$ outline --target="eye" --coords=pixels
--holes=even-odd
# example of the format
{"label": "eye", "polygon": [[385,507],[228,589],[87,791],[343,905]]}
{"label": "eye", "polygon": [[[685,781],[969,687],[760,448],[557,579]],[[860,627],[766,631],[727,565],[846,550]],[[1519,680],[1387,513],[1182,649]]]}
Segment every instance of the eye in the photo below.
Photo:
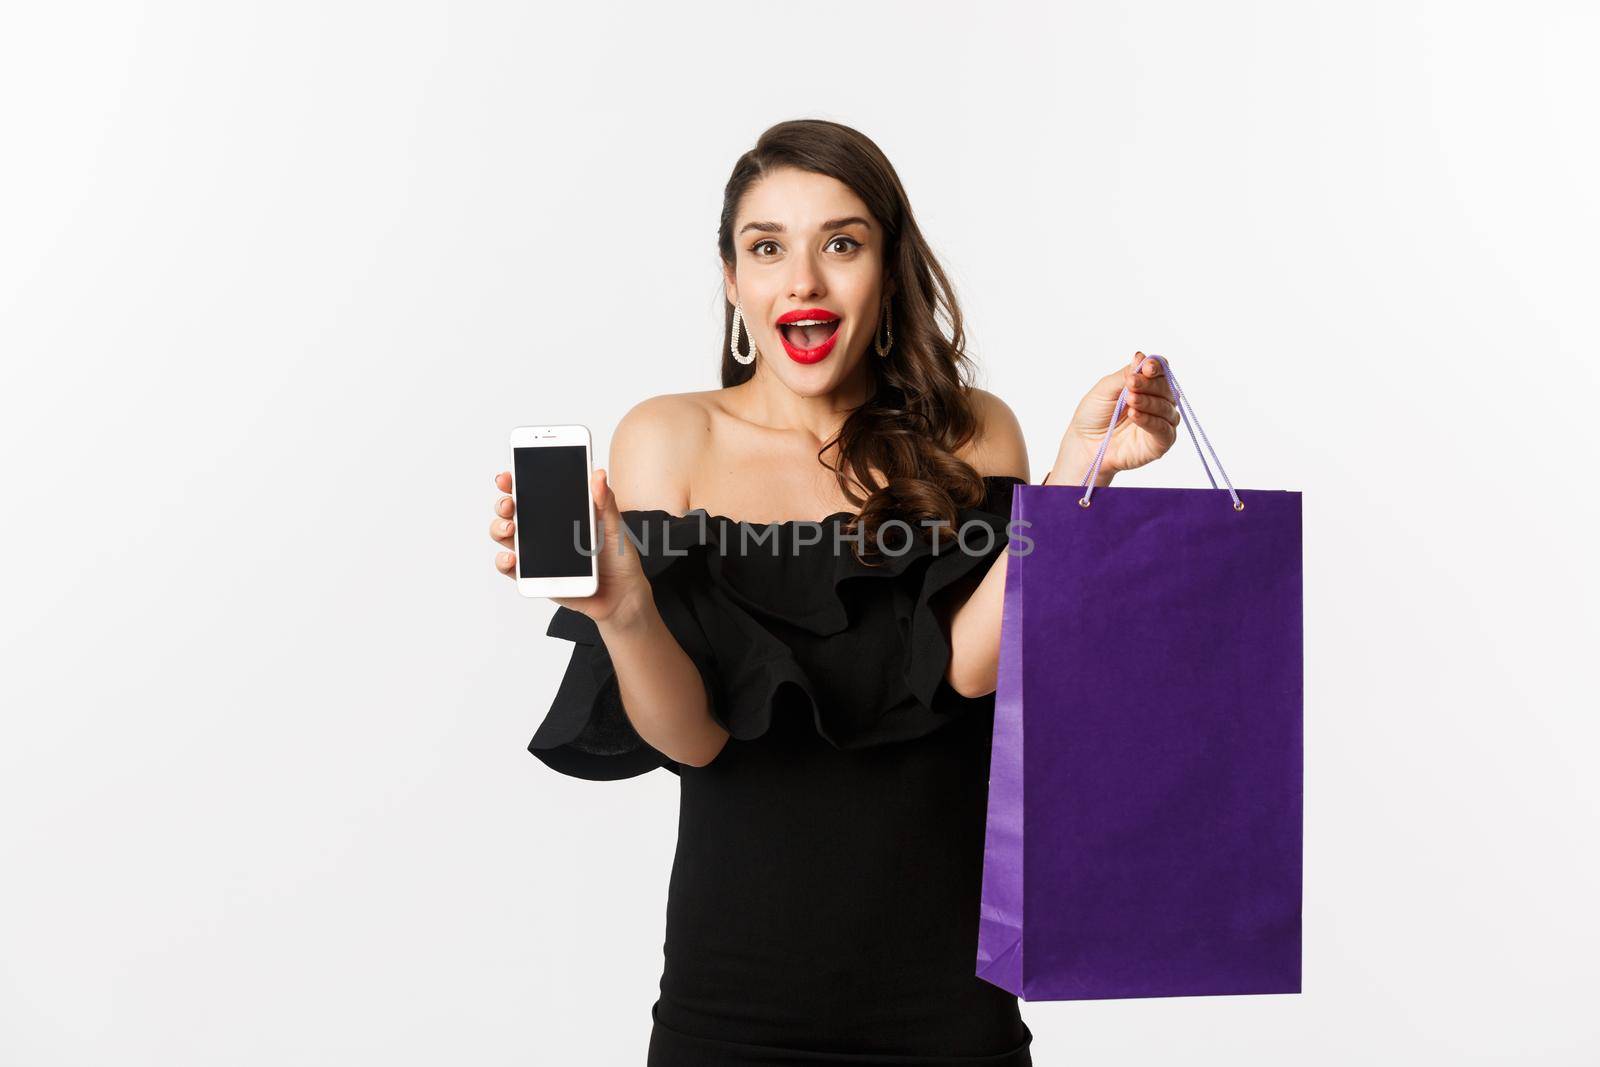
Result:
{"label": "eye", "polygon": [[750,247],[750,251],[759,258],[770,258],[763,256],[760,250],[763,246],[772,245],[775,249],[777,246],[776,242],[769,239],[759,241]]}
{"label": "eye", "polygon": [[861,247],[861,243],[856,241],[851,237],[840,235],[830,240],[827,247],[831,248],[836,242],[846,242],[850,247],[844,250],[847,252],[855,249]]}

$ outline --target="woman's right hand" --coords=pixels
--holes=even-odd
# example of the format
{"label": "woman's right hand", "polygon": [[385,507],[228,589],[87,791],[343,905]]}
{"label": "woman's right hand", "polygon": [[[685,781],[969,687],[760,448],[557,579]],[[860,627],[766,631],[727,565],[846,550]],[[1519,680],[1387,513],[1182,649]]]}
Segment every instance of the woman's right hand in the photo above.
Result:
{"label": "woman's right hand", "polygon": [[[597,468],[591,478],[590,489],[596,512],[598,533],[602,538],[599,560],[597,593],[587,597],[549,597],[556,603],[582,613],[596,622],[617,621],[631,618],[653,604],[650,583],[644,574],[634,543],[625,533],[621,514],[603,468]],[[496,554],[496,568],[514,581],[517,576],[513,537],[516,506],[511,495],[504,495],[495,504],[496,517],[491,523],[491,538],[506,550]],[[511,494],[512,484],[510,472],[503,471],[495,476],[496,487],[504,494]]]}

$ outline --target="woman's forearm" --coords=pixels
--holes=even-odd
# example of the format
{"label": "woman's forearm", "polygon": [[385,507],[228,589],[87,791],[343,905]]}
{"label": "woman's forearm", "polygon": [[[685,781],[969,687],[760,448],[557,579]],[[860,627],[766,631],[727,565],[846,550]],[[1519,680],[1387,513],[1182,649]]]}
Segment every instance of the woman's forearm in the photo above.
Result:
{"label": "woman's forearm", "polygon": [[[993,693],[997,687],[1005,583],[1010,553],[1009,549],[1000,553],[966,601],[953,613],[950,623],[951,660],[945,678],[955,691],[966,697],[976,697]],[[1064,461],[1070,470],[1051,470],[1041,484],[1080,485],[1092,461],[1092,456],[1076,456]],[[1109,485],[1114,475],[1101,471],[1094,480],[1097,488]]]}
{"label": "woman's forearm", "polygon": [[654,602],[645,596],[645,603],[637,609],[621,613],[596,624],[614,667],[623,708],[641,739],[676,762],[700,767],[712,761],[730,735],[711,717],[709,699],[701,674],[662,619]]}
{"label": "woman's forearm", "polygon": [[978,585],[950,619],[951,660],[945,678],[955,691],[966,697],[979,697],[995,691],[997,683],[1001,622],[1005,581],[1010,553],[1008,549],[1000,553]]}

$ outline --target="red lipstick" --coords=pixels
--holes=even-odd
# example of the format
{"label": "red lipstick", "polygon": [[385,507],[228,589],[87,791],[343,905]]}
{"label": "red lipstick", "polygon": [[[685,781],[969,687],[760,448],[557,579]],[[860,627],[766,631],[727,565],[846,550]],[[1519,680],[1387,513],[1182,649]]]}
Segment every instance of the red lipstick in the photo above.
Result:
{"label": "red lipstick", "polygon": [[[805,308],[786,313],[777,320],[778,332],[785,351],[793,361],[804,364],[816,363],[825,358],[832,350],[839,336],[838,323],[842,320],[838,314],[822,308]],[[810,349],[791,342],[784,325],[805,322],[823,325],[834,324],[833,333]]]}

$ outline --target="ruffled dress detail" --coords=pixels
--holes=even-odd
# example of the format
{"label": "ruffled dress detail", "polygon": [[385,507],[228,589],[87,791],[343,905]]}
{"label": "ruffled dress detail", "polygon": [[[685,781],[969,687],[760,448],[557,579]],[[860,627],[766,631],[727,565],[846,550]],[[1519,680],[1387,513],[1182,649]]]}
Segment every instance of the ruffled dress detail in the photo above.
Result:
{"label": "ruffled dress detail", "polygon": [[[702,674],[714,718],[738,741],[765,734],[787,687],[807,710],[819,736],[840,750],[916,738],[940,727],[970,703],[942,683],[950,658],[950,644],[932,605],[933,597],[974,572],[983,573],[1007,545],[1010,487],[1021,479],[990,476],[984,506],[960,510],[955,530],[963,532],[961,544],[947,534],[939,547],[923,535],[898,554],[904,527],[883,534],[884,553],[874,565],[855,559],[842,511],[817,522],[746,523],[697,509],[681,516],[653,509],[623,511],[663,620]],[[592,619],[563,605],[553,615],[545,633],[577,644],[550,710],[528,746],[533,754],[563,774],[599,780],[625,779],[661,766],[678,774],[682,768],[640,739],[622,709],[612,663]]]}

